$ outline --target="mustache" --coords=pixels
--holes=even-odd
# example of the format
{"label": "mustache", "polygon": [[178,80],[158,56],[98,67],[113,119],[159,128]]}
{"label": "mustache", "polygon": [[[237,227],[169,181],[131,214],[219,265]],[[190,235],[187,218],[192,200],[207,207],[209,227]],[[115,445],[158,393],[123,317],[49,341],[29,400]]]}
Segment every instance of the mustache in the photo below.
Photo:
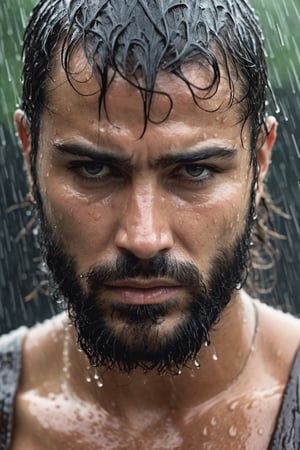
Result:
{"label": "mustache", "polygon": [[135,279],[164,278],[173,281],[190,289],[195,289],[199,290],[200,285],[206,293],[206,289],[203,277],[196,266],[192,262],[179,261],[174,258],[167,255],[159,255],[147,260],[141,260],[135,256],[130,254],[124,254],[117,257],[115,263],[108,265],[95,265],[86,273],[79,276],[85,278],[90,289],[96,288],[99,284],[131,279]]}

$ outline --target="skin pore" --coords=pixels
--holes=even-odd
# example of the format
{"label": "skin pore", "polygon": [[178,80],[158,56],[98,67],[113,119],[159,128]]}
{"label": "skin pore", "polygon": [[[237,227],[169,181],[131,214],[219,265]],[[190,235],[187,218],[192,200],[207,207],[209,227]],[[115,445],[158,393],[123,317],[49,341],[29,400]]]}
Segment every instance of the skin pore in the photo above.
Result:
{"label": "skin pore", "polygon": [[[149,123],[142,138],[143,118],[140,94],[122,79],[116,77],[108,92],[106,105],[110,121],[103,115],[99,123],[98,104],[99,88],[83,58],[78,55],[74,69],[77,75],[72,88],[58,63],[49,84],[47,105],[42,114],[37,166],[38,182],[44,213],[53,232],[76,263],[77,276],[85,274],[97,263],[114,264],[119,254],[131,254],[143,261],[166,253],[180,261],[188,261],[195,265],[207,282],[212,262],[220,249],[232,246],[245,230],[253,176],[249,160],[249,132],[240,121],[240,104],[226,108],[229,89],[227,79],[222,76],[218,91],[211,99],[203,101],[205,110],[196,106],[185,84],[170,74],[158,74],[156,88],[172,95],[173,108],[168,119],[158,124]],[[146,374],[138,368],[128,376],[115,369],[101,371],[103,388],[86,381],[86,357],[77,350],[75,329],[67,326],[65,318],[59,317],[43,328],[34,329],[26,339],[24,364],[16,420],[19,430],[14,439],[14,449],[20,448],[21,441],[26,449],[53,448],[121,449],[182,449],[217,448],[221,435],[226,448],[266,448],[272,432],[290,362],[297,346],[275,343],[273,337],[279,335],[287,323],[278,314],[257,303],[258,325],[252,300],[243,291],[234,290],[229,304],[210,332],[212,345],[200,349],[198,357],[201,367],[182,368],[180,376],[160,375],[155,371]],[[160,340],[183,318],[187,296],[187,287],[150,278],[145,286],[139,279],[128,285],[113,284],[106,287],[105,302],[161,303],[172,297],[177,305],[155,330]],[[271,118],[268,123],[270,132],[256,152],[260,169],[257,198],[260,194],[276,132],[275,121]],[[16,121],[23,147],[25,160],[29,169],[30,142],[22,114],[17,112]],[[153,120],[158,121],[165,116],[168,106],[166,98],[154,95],[152,108]],[[106,320],[115,331],[125,324],[112,320],[108,307]],[[191,78],[200,76],[192,64],[185,69]],[[290,318],[288,334],[294,334],[297,326]],[[88,291],[84,275],[80,280],[83,291]],[[28,428],[35,431],[33,440],[28,437]],[[284,356],[274,364],[279,351]],[[57,407],[55,416],[50,410],[53,404]],[[37,355],[37,346],[44,350]],[[46,431],[48,442],[42,440]]]}

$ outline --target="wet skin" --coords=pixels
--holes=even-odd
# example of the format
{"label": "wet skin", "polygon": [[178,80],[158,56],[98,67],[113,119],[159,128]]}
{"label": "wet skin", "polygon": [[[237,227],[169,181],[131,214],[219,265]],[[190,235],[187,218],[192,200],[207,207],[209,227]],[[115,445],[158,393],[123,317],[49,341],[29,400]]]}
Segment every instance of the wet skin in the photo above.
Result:
{"label": "wet skin", "polygon": [[[43,203],[48,220],[70,254],[77,262],[78,274],[84,273],[97,262],[112,263],[120,253],[128,252],[144,260],[165,252],[196,265],[206,279],[212,261],[220,248],[233,244],[244,229],[252,179],[249,163],[249,138],[247,126],[241,134],[240,106],[234,106],[227,110],[228,84],[224,76],[216,95],[204,103],[209,112],[197,108],[184,84],[171,75],[160,74],[157,81],[157,89],[167,91],[172,97],[174,104],[169,118],[158,125],[150,123],[142,138],[143,118],[140,94],[122,80],[116,79],[109,90],[107,103],[110,120],[98,120],[98,94],[81,96],[69,85],[61,68],[57,65],[49,89],[48,108],[43,111],[37,170]],[[60,316],[30,332],[24,347],[24,366],[17,400],[16,421],[13,449],[154,449],[267,448],[273,428],[292,360],[299,342],[299,322],[295,319],[257,303],[259,326],[255,336],[255,315],[252,301],[243,291],[235,291],[220,321],[211,332],[212,346],[202,348],[199,353],[200,368],[183,369],[180,376],[145,374],[138,370],[128,377],[115,370],[103,373],[104,386],[99,389],[95,383],[86,383],[85,357],[77,351],[75,333]],[[105,301],[141,304],[162,302],[171,297],[181,303],[181,307],[171,313],[156,330],[159,338],[171,332],[182,319],[187,296],[182,286],[162,280],[151,279],[145,283],[138,280],[105,286]],[[269,119],[270,133],[257,150],[260,172],[258,192],[259,198],[275,135],[275,121]],[[75,65],[77,81],[73,84],[84,94],[96,93],[99,88],[79,54]],[[30,145],[25,124],[21,119],[21,113],[17,113],[16,121],[23,147],[25,161],[28,168]],[[167,98],[155,96],[151,118],[158,120],[164,117],[168,107]],[[113,330],[123,326],[108,315],[106,319]],[[194,66],[185,68],[190,77],[200,77]],[[254,339],[255,351],[249,351]],[[202,73],[203,85],[207,80]]]}

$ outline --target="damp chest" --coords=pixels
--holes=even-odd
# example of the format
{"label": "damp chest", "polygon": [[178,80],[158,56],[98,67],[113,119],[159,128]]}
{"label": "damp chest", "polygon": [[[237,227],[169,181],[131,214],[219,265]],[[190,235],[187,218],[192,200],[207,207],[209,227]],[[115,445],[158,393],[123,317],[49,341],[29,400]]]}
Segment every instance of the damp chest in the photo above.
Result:
{"label": "damp chest", "polygon": [[17,420],[13,441],[12,450],[23,448],[27,450],[53,449],[72,450],[82,449],[89,450],[191,450],[224,448],[229,449],[252,449],[263,450],[267,449],[274,429],[279,405],[275,398],[262,402],[255,399],[247,403],[242,400],[216,404],[205,412],[199,407],[184,413],[174,413],[161,415],[157,412],[157,421],[151,413],[151,418],[145,413],[137,415],[136,419],[129,424],[126,420],[110,416],[94,408],[83,409],[79,407],[65,406],[52,411],[39,410],[37,404],[35,409],[27,410],[21,421]]}

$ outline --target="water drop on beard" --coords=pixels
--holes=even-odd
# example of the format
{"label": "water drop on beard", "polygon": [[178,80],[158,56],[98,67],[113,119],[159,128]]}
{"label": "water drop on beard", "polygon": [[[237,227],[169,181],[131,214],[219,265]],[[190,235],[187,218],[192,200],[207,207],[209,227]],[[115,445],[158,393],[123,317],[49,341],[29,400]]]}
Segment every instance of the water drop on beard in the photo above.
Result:
{"label": "water drop on beard", "polygon": [[102,388],[104,385],[103,381],[100,379],[98,379],[96,385],[97,383],[97,387]]}
{"label": "water drop on beard", "polygon": [[91,372],[90,374],[91,368],[88,364],[88,366],[86,366],[86,374],[85,378],[87,383],[91,383],[92,381]]}
{"label": "water drop on beard", "polygon": [[102,388],[104,384],[103,381],[102,377],[98,372],[96,368],[95,371],[95,372],[93,377],[96,382],[97,387]]}

